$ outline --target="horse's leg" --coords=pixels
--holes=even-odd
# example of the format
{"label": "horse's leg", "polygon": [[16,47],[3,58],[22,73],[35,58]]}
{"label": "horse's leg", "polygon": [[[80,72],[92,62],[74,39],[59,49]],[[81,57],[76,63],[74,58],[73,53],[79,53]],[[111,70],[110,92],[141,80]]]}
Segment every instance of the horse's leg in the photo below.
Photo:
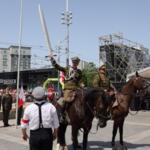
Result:
{"label": "horse's leg", "polygon": [[113,134],[112,132],[113,136],[112,134],[112,140],[111,145],[112,143],[112,149],[115,150],[115,138],[117,133],[118,127],[119,125],[117,121],[114,121],[113,126]]}
{"label": "horse's leg", "polygon": [[76,150],[78,145],[78,138],[77,140],[78,132],[78,128],[74,126],[72,126],[72,138],[73,146],[73,150]]}
{"label": "horse's leg", "polygon": [[123,118],[120,123],[119,125],[120,139],[120,143],[122,147],[122,149],[123,149],[127,150],[127,146],[125,144],[124,146],[123,135],[123,130],[124,122],[124,118]]}
{"label": "horse's leg", "polygon": [[88,131],[84,129],[83,138],[83,150],[86,150],[87,146],[88,136],[89,131]]}
{"label": "horse's leg", "polygon": [[61,123],[60,124],[60,125],[58,129],[57,138],[57,144],[58,142],[61,146],[65,146],[66,144],[65,137],[65,133],[67,128],[67,124]]}
{"label": "horse's leg", "polygon": [[120,144],[123,145],[123,128],[124,122],[124,118],[120,121],[119,125],[119,129],[120,137]]}

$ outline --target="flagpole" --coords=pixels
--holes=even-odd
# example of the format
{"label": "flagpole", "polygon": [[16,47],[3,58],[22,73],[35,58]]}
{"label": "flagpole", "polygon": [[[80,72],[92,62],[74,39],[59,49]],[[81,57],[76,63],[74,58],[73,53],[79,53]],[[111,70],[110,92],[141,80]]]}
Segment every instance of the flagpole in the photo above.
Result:
{"label": "flagpole", "polygon": [[18,55],[18,61],[17,76],[17,90],[16,105],[16,129],[17,127],[18,113],[18,107],[19,93],[19,87],[20,73],[20,62],[21,48],[22,37],[22,33],[23,19],[23,0],[21,0],[20,7],[20,19],[19,34],[19,40]]}

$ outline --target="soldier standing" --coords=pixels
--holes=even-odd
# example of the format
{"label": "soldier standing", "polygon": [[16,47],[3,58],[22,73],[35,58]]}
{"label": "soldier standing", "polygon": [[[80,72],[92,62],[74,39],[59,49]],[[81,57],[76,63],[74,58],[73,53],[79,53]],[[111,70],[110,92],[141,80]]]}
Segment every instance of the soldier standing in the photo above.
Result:
{"label": "soldier standing", "polygon": [[2,99],[2,103],[3,115],[3,119],[4,127],[10,126],[8,123],[9,115],[10,111],[12,108],[12,104],[13,100],[12,97],[9,92],[10,90],[7,86],[5,93],[4,95],[3,93]]}

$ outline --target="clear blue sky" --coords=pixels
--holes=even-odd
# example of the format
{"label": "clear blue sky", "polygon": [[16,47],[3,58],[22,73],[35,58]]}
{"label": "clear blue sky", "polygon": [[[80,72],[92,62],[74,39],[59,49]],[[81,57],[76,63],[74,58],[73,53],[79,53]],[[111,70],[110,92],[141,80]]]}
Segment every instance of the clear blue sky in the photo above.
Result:
{"label": "clear blue sky", "polygon": [[[88,61],[92,61],[98,65],[99,43],[98,37],[100,36],[117,32],[122,32],[124,35],[124,37],[131,40],[142,44],[146,47],[150,49],[150,0],[69,0],[69,7],[73,14],[73,23],[70,27],[70,51],[75,52],[70,55],[77,55],[83,59]],[[27,45],[37,45],[33,47],[33,53],[39,56],[45,56],[49,52],[42,48],[38,48],[41,46],[45,46],[45,42],[39,19],[38,12],[38,4],[40,3],[45,15],[46,20],[50,36],[53,49],[55,48],[59,41],[63,40],[65,37],[65,33],[66,29],[64,25],[61,24],[61,14],[65,9],[65,0],[23,0],[23,29],[22,44]],[[1,23],[0,28],[0,47],[8,46],[10,45],[5,43],[18,43],[19,37],[19,18],[20,0],[1,0],[0,9],[0,19]]]}

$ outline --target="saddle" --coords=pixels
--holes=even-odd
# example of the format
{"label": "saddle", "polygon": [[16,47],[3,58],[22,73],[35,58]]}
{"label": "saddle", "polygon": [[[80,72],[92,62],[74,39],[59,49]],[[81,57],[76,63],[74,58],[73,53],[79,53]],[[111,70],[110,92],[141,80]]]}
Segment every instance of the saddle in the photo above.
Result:
{"label": "saddle", "polygon": [[115,99],[112,105],[112,108],[118,107],[122,101],[122,95],[119,93],[118,92],[115,96]]}
{"label": "saddle", "polygon": [[76,91],[77,90],[70,90],[66,89],[66,91],[65,89],[63,93],[64,95],[64,101],[67,102],[71,102],[75,99]]}

